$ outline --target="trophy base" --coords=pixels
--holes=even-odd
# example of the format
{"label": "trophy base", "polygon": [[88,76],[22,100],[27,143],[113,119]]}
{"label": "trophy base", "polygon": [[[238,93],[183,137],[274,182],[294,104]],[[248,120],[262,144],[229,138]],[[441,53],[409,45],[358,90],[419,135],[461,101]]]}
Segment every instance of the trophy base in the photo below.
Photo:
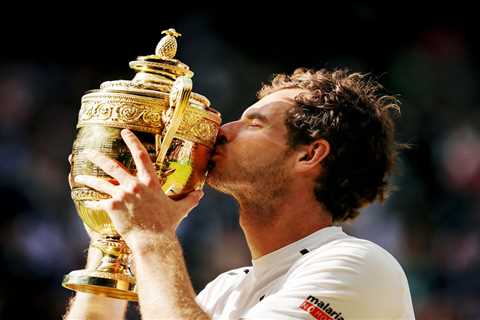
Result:
{"label": "trophy base", "polygon": [[133,301],[138,301],[138,297],[135,291],[135,280],[122,274],[114,274],[89,270],[77,270],[71,272],[64,277],[62,284],[64,287],[75,291],[105,296],[118,299]]}

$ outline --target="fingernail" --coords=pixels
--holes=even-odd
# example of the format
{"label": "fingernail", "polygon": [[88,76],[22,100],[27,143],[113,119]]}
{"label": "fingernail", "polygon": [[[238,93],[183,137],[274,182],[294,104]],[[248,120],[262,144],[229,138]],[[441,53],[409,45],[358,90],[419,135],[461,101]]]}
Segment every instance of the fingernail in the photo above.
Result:
{"label": "fingernail", "polygon": [[126,128],[122,130],[122,134],[128,135],[133,133],[128,129]]}
{"label": "fingernail", "polygon": [[83,205],[88,208],[92,209],[96,209],[98,208],[98,204],[97,201],[92,201],[86,200],[88,201],[83,201]]}
{"label": "fingernail", "polygon": [[87,158],[91,159],[99,156],[101,153],[96,150],[90,149],[86,150],[85,149],[85,154]]}
{"label": "fingernail", "polygon": [[78,175],[74,177],[74,181],[76,182],[80,182],[85,181],[86,177],[87,176],[82,175]]}
{"label": "fingernail", "polygon": [[84,156],[89,157],[93,154],[93,151],[88,149],[89,150],[84,150],[82,153]]}

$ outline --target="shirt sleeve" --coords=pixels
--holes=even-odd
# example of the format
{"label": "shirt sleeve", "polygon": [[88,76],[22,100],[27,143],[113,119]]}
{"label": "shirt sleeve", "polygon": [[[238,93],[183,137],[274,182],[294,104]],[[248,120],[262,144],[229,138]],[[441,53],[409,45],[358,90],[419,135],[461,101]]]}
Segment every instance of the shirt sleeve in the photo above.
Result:
{"label": "shirt sleeve", "polygon": [[310,252],[312,256],[307,258],[300,264],[292,269],[281,288],[273,294],[265,296],[261,301],[243,315],[241,319],[315,319],[319,320],[374,319],[415,319],[406,277],[400,265],[389,253],[372,243],[345,243],[319,252]]}
{"label": "shirt sleeve", "polygon": [[218,308],[223,306],[228,298],[229,295],[235,286],[244,278],[247,273],[243,271],[250,269],[249,267],[244,267],[242,268],[234,269],[221,274],[219,276],[209,283],[206,286],[196,297],[196,301],[205,312],[212,316]]}
{"label": "shirt sleeve", "polygon": [[211,315],[212,315],[219,298],[226,289],[228,283],[226,274],[221,274],[215,279],[206,285],[206,287],[196,296],[196,301],[204,311]]}

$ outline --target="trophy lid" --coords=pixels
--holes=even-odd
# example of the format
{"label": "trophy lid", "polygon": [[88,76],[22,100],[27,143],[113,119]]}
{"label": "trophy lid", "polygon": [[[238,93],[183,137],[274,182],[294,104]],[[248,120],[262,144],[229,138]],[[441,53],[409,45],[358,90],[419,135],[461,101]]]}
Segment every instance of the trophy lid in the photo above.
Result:
{"label": "trophy lid", "polygon": [[138,73],[134,80],[142,80],[151,81],[160,80],[159,78],[166,78],[173,81],[180,76],[186,76],[190,78],[194,75],[188,66],[175,58],[177,50],[177,42],[176,38],[182,36],[175,29],[171,28],[161,32],[165,35],[156,46],[155,53],[154,55],[150,55],[137,57],[137,60],[129,63],[130,67]]}
{"label": "trophy lid", "polygon": [[[163,97],[170,92],[173,83],[179,76],[193,77],[193,73],[187,65],[175,58],[178,46],[176,38],[182,36],[175,29],[171,28],[161,32],[166,35],[158,43],[155,50],[155,54],[143,56],[139,56],[136,60],[129,63],[130,68],[136,71],[135,77],[131,80],[120,80],[103,82],[100,87],[100,91],[135,94],[144,96],[155,97]],[[199,105],[203,105],[206,109],[210,110],[210,101],[205,97],[197,93],[192,92],[191,98],[193,102]]]}

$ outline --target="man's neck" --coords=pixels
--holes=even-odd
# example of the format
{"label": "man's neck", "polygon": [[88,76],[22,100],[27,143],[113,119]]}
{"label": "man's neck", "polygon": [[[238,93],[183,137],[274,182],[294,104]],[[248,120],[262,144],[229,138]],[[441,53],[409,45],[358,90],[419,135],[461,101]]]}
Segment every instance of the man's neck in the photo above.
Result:
{"label": "man's neck", "polygon": [[332,220],[330,215],[317,200],[306,195],[299,194],[294,196],[290,195],[289,199],[278,199],[275,203],[270,205],[246,200],[240,201],[240,224],[244,233],[253,259],[255,259],[272,252],[305,237],[318,230],[332,225]]}

